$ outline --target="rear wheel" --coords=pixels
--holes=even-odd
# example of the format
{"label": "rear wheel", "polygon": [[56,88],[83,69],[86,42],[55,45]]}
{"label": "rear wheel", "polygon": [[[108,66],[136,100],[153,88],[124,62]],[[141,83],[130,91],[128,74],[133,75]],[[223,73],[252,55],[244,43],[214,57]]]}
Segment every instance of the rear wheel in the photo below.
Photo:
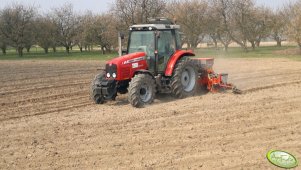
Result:
{"label": "rear wheel", "polygon": [[198,77],[197,72],[197,67],[191,59],[187,59],[178,63],[175,68],[174,71],[172,79],[171,86],[172,93],[175,97],[180,98],[184,98],[186,97],[195,95],[197,87],[197,81]]}
{"label": "rear wheel", "polygon": [[96,88],[100,86],[101,82],[104,77],[105,73],[100,73],[102,74],[99,74],[96,76],[95,77],[91,84],[91,88],[90,95],[92,100],[97,104],[103,104],[105,100],[104,96],[101,94],[97,94],[96,89]]}
{"label": "rear wheel", "polygon": [[154,100],[156,90],[155,85],[155,81],[151,75],[147,74],[138,74],[132,79],[129,85],[129,94],[128,99],[132,106],[137,107],[141,107],[147,104],[151,104]]}

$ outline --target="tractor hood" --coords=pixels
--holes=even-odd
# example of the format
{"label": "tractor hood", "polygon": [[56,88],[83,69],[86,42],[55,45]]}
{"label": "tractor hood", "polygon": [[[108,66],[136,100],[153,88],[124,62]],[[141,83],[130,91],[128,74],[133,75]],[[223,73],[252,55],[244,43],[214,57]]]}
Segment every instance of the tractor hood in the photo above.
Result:
{"label": "tractor hood", "polygon": [[146,60],[146,53],[142,52],[135,52],[137,53],[133,53],[118,57],[111,60],[107,61],[107,64],[111,65],[112,64],[116,64],[117,66],[124,65],[137,62],[139,61]]}
{"label": "tractor hood", "polygon": [[118,57],[111,60],[106,63],[106,73],[110,73],[107,75],[113,75],[113,73],[116,73],[116,80],[130,80],[135,74],[138,70],[143,70],[148,68],[146,56],[146,53],[144,52],[135,52],[137,53],[133,53]]}

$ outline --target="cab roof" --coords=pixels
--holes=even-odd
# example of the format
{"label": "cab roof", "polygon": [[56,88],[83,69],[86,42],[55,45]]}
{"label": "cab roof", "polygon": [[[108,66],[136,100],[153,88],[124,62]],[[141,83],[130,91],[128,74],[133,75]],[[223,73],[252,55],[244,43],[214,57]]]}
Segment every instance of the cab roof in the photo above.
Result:
{"label": "cab roof", "polygon": [[180,29],[180,26],[175,24],[173,21],[167,18],[152,18],[148,19],[148,24],[139,24],[131,26],[130,25],[130,30],[162,30],[169,29],[167,30],[174,29]]}
{"label": "cab roof", "polygon": [[174,25],[158,24],[138,24],[140,25],[136,25],[130,26],[130,30],[165,30],[176,29],[180,29],[180,26],[178,25]]}

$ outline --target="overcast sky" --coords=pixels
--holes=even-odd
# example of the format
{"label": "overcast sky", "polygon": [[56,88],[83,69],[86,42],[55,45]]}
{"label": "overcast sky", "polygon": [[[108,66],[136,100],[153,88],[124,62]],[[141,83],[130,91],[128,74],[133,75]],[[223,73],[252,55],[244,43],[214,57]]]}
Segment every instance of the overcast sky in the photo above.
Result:
{"label": "overcast sky", "polygon": [[[65,3],[70,2],[72,3],[76,11],[80,11],[83,12],[87,10],[91,10],[95,13],[100,13],[108,11],[111,3],[114,1],[112,0],[0,0],[0,9],[1,9],[5,6],[11,4],[15,2],[27,5],[32,5],[37,6],[40,10],[41,11],[46,12],[52,9],[53,8],[61,6]],[[263,4],[274,9],[276,9],[286,3],[287,3],[287,0],[256,0],[257,4],[263,5],[261,4]]]}

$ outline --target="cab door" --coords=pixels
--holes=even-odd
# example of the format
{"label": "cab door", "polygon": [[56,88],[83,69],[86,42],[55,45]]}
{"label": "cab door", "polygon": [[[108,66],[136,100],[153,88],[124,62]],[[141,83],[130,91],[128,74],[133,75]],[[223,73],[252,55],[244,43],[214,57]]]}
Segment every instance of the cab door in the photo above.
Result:
{"label": "cab door", "polygon": [[174,32],[171,30],[161,30],[160,33],[160,38],[158,38],[158,65],[157,70],[158,68],[158,73],[161,73],[165,71],[165,68],[169,59],[175,52],[176,46]]}

